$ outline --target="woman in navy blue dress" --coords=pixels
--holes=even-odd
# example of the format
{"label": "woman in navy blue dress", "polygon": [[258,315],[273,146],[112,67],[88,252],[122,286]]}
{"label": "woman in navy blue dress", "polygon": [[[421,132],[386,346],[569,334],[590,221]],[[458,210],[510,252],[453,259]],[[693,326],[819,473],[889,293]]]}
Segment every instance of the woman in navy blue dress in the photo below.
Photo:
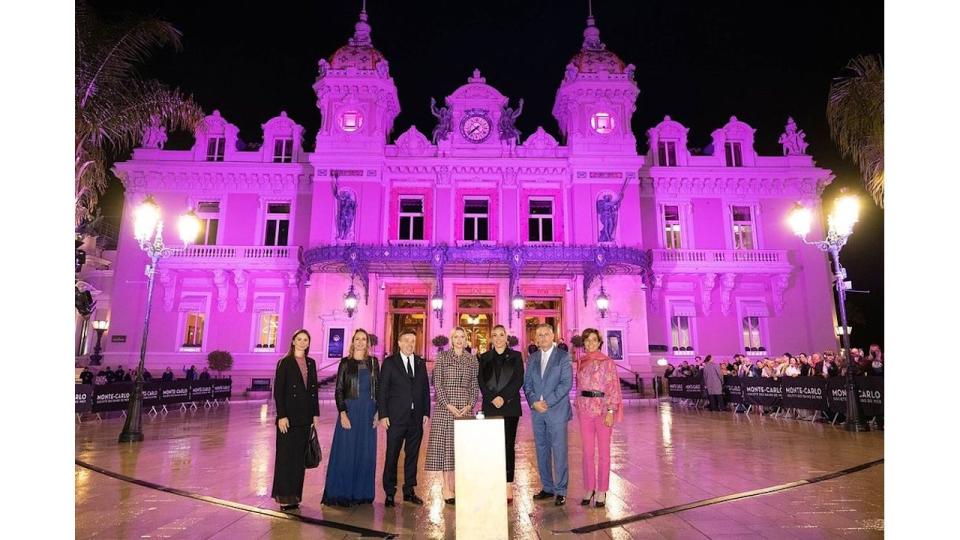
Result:
{"label": "woman in navy blue dress", "polygon": [[328,460],[325,486],[322,504],[334,506],[351,506],[371,503],[374,499],[377,444],[377,408],[376,395],[379,377],[379,364],[376,358],[369,355],[369,335],[364,329],[357,329],[353,334],[348,356],[341,360],[336,378],[335,399],[339,416],[335,429]]}

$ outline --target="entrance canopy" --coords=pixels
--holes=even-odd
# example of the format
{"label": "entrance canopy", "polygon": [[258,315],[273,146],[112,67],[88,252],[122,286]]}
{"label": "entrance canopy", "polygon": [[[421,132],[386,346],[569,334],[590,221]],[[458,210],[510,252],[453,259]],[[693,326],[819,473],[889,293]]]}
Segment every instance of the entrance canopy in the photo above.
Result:
{"label": "entrance canopy", "polygon": [[359,278],[364,286],[365,301],[369,295],[369,275],[433,277],[441,288],[444,276],[491,278],[510,277],[510,291],[514,291],[520,278],[548,278],[584,276],[583,285],[584,304],[588,302],[588,291],[593,281],[602,275],[624,274],[641,275],[646,283],[649,275],[651,256],[649,251],[630,247],[533,245],[511,246],[495,246],[476,243],[461,246],[413,244],[389,245],[329,245],[313,247],[304,251],[301,264],[301,272],[306,279],[313,272],[349,273]]}

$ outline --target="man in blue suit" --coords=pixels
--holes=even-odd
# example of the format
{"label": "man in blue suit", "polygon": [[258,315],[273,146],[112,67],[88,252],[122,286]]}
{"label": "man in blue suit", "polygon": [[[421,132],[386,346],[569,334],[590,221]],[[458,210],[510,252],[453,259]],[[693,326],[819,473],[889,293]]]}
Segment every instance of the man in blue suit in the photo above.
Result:
{"label": "man in blue suit", "polygon": [[572,368],[569,354],[554,344],[555,335],[552,325],[544,323],[539,325],[536,330],[537,350],[530,355],[524,378],[524,392],[531,409],[538,467],[542,488],[533,498],[539,500],[555,497],[555,506],[564,506],[568,483],[567,423],[572,417],[569,395],[572,385]]}

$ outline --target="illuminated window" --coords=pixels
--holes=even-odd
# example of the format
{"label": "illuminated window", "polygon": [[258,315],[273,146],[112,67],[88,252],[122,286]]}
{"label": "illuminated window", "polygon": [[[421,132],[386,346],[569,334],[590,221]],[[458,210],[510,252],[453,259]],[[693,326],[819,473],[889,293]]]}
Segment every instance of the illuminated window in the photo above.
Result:
{"label": "illuminated window", "polygon": [[224,161],[225,137],[214,137],[208,138],[206,161],[213,161],[220,162]]}
{"label": "illuminated window", "polygon": [[186,349],[202,348],[202,344],[204,328],[204,313],[197,311],[189,311],[184,314],[183,343],[181,348]]}
{"label": "illuminated window", "polygon": [[750,316],[742,318],[743,340],[744,350],[747,352],[760,352],[765,351],[762,342],[760,323],[761,318],[757,316]]}
{"label": "illuminated window", "polygon": [[602,112],[596,112],[591,118],[591,126],[597,133],[604,134],[610,133],[614,130],[615,124],[614,118],[610,113]]}
{"label": "illuminated window", "polygon": [[292,162],[293,146],[293,138],[275,138],[273,161],[275,163],[288,163]]}
{"label": "illuminated window", "polygon": [[198,245],[216,245],[217,241],[220,209],[220,205],[218,201],[207,201],[197,203],[196,213],[200,222],[200,228],[195,243]]}
{"label": "illuminated window", "polygon": [[259,351],[273,351],[276,347],[279,324],[279,314],[271,311],[263,311],[259,313],[259,323],[257,341],[255,349]]}
{"label": "illuminated window", "polygon": [[726,166],[731,167],[739,167],[743,166],[741,144],[740,142],[725,142],[725,154]]}
{"label": "illuminated window", "polygon": [[658,144],[658,160],[657,164],[660,166],[677,166],[676,149],[676,142],[672,141],[660,141]]}
{"label": "illuminated window", "polygon": [[750,250],[754,249],[753,226],[751,215],[751,208],[748,206],[732,206],[733,247],[737,250]]}
{"label": "illuminated window", "polygon": [[672,350],[676,355],[688,354],[692,355],[693,351],[690,320],[689,316],[672,316],[670,320],[671,324],[671,332]]}
{"label": "illuminated window", "polygon": [[288,245],[289,226],[291,207],[290,203],[270,203],[267,206],[264,246],[284,246]]}
{"label": "illuminated window", "polygon": [[350,132],[356,132],[362,127],[363,121],[363,116],[361,112],[357,111],[346,111],[340,114],[339,123],[340,127],[343,131]]}
{"label": "illuminated window", "polygon": [[487,199],[466,199],[464,203],[464,220],[463,239],[469,241],[485,241],[489,239],[488,223],[489,221],[489,203]]}
{"label": "illuminated window", "polygon": [[664,244],[667,249],[682,249],[681,232],[681,227],[679,206],[664,206],[664,238],[665,242]]}

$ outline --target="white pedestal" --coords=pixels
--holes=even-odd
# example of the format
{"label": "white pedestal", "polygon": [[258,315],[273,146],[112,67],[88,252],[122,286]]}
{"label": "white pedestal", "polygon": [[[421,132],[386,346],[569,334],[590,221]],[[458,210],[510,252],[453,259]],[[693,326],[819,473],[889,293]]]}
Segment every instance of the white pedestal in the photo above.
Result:
{"label": "white pedestal", "polygon": [[492,540],[497,539],[508,540],[508,523],[504,443],[504,424],[502,418],[492,418],[481,420],[465,418],[454,420],[455,437],[456,527],[457,540],[472,539]]}

